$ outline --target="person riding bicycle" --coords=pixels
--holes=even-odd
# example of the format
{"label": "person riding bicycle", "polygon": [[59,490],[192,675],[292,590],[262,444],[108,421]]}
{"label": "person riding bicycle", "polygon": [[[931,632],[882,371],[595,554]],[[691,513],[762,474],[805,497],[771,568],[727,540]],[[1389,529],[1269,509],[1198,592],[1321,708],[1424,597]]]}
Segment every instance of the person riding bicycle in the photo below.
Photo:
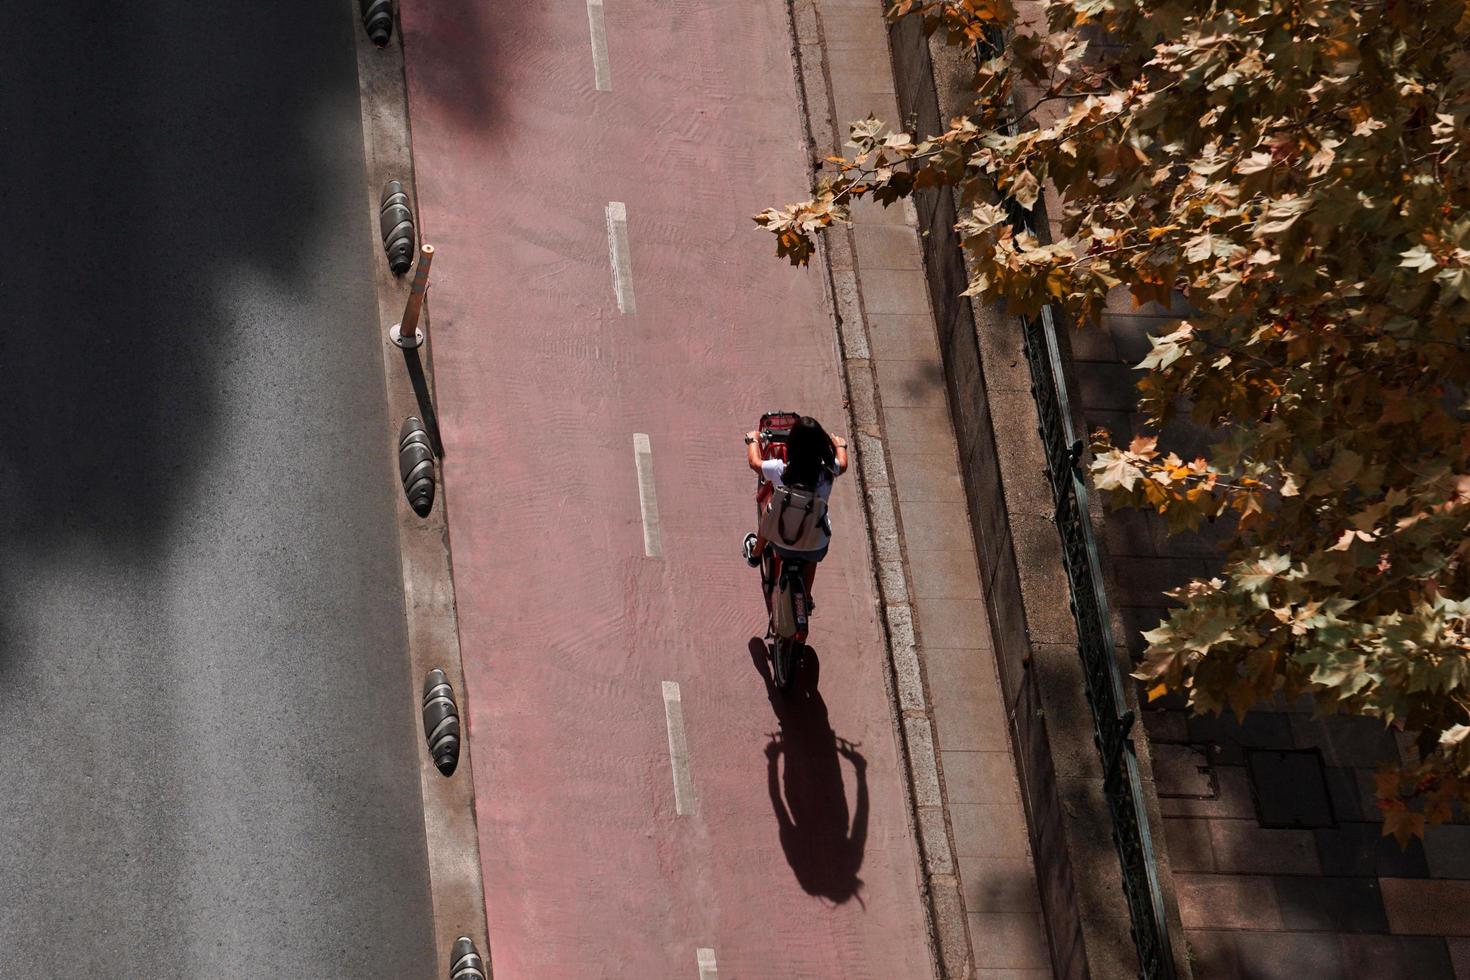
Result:
{"label": "person riding bicycle", "polygon": [[[813,417],[803,416],[790,430],[786,440],[786,460],[762,458],[759,430],[750,432],[746,436],[748,466],[776,488],[786,487],[799,488],[815,494],[824,501],[829,498],[835,478],[848,468],[847,442],[840,437],[829,435]],[[826,555],[830,541],[830,527],[822,527],[821,547],[806,551],[792,551],[773,544],[776,551],[784,559],[802,560],[804,572],[803,577],[809,606],[817,565]],[[752,567],[759,567],[761,556],[767,544],[757,531],[745,536],[744,557]]]}

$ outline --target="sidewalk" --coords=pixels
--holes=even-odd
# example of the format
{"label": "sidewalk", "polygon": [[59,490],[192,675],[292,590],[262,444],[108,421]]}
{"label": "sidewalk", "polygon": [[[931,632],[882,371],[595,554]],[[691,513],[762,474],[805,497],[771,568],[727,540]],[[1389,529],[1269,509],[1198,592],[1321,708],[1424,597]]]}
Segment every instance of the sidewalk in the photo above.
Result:
{"label": "sidewalk", "polygon": [[[679,14],[631,5],[548,8],[461,2],[402,9],[421,236],[437,246],[430,322],[491,952],[497,977],[622,976],[1040,977],[1050,975],[1022,813],[912,213],[864,211],[852,233],[834,236],[826,265],[799,273],[777,261],[749,215],[803,194],[810,170],[797,134],[809,129],[825,156],[832,117],[897,116],[881,7],[841,0],[795,7],[801,74],[793,79],[791,21],[782,3],[680,5]],[[838,482],[833,505],[841,529],[817,582],[821,604],[796,697],[774,694],[751,665],[750,644],[764,628],[757,582],[736,553],[753,515],[740,437],[762,409],[796,407],[854,435],[858,475]]]}
{"label": "sidewalk", "polygon": [[[1051,976],[1025,819],[971,530],[914,208],[910,201],[888,210],[864,201],[855,208],[852,228],[828,234],[824,248],[838,317],[890,641],[894,674],[941,957],[946,976]],[[842,152],[848,124],[871,114],[897,125],[900,119],[891,72],[889,42],[881,8],[836,0],[799,0],[795,8],[803,87],[814,157]]]}

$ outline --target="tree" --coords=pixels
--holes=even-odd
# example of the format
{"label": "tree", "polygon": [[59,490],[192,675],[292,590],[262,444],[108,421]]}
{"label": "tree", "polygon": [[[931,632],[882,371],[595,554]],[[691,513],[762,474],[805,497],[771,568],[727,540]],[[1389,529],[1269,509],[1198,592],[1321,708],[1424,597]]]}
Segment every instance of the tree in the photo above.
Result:
{"label": "tree", "polygon": [[[1470,805],[1470,344],[1470,9],[1464,0],[1047,0],[1044,27],[1020,24],[1007,0],[895,0],[888,17],[921,16],[926,28],[977,54],[972,111],[924,139],[869,119],[851,125],[850,155],[830,157],[810,200],[755,216],[777,239],[777,254],[805,264],[820,230],[847,220],[850,202],[866,196],[887,205],[924,188],[955,188],[960,204],[957,232],[973,263],[968,293],[1026,315],[1053,303],[1081,327],[1096,321],[1114,290],[1189,311],[1152,343],[1138,388],[1151,431],[1119,444],[1096,433],[1091,478],[1114,505],[1154,508],[1176,530],[1223,518],[1229,524],[1220,573],[1170,594],[1181,603],[1155,631],[1136,674],[1152,698],[1181,691],[1197,712],[1244,711],[1274,694],[1311,694],[1320,713],[1347,712],[1418,734],[1416,759],[1378,779],[1387,831],[1404,839]],[[1215,433],[1207,455],[1186,461],[1157,442],[1163,425],[1183,416]],[[1043,240],[1010,222],[1004,198],[1032,212],[1047,185],[1054,187],[1052,232]]]}

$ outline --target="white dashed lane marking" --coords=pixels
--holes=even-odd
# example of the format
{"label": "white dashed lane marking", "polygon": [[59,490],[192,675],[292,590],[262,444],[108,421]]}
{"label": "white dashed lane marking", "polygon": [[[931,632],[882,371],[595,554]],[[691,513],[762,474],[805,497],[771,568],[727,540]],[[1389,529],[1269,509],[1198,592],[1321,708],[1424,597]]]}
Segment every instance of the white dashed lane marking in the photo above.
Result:
{"label": "white dashed lane marking", "polygon": [[662,557],[661,537],[661,527],[655,489],[650,441],[647,434],[635,433],[633,437],[645,552],[646,557]]}
{"label": "white dashed lane marking", "polygon": [[[689,766],[688,748],[684,725],[680,688],[678,682],[662,681],[662,687],[674,788],[676,813],[681,816],[691,815],[695,809],[695,797]],[[713,955],[711,951],[711,969],[713,969]]]}
{"label": "white dashed lane marking", "polygon": [[697,948],[697,962],[699,973],[699,980],[717,980],[718,976],[714,950],[710,948]]}
{"label": "white dashed lane marking", "polygon": [[589,27],[590,32],[596,90],[602,92],[611,92],[610,67],[604,18],[604,0],[587,0]]}
{"label": "white dashed lane marking", "polygon": [[619,311],[630,315],[636,313],[627,225],[627,216],[625,203],[613,201],[606,205],[606,217],[613,282]]}

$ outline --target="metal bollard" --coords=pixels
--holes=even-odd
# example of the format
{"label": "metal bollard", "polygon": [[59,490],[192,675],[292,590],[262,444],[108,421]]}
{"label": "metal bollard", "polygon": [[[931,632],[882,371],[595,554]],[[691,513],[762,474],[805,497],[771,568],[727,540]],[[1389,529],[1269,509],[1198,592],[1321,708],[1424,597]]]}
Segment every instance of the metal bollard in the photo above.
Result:
{"label": "metal bollard", "polygon": [[377,46],[382,47],[386,45],[391,36],[393,21],[391,0],[359,0],[359,6],[362,19],[368,38]]}
{"label": "metal bollard", "polygon": [[451,957],[450,976],[451,980],[489,980],[484,968],[484,963],[471,939],[462,935],[454,944]]}
{"label": "metal bollard", "polygon": [[431,441],[422,421],[416,417],[410,415],[400,428],[399,460],[401,481],[410,506],[419,517],[426,517],[432,509],[435,493],[434,454]]}
{"label": "metal bollard", "polygon": [[394,275],[401,275],[412,266],[415,234],[413,215],[407,195],[399,181],[393,180],[385,184],[380,211],[380,232],[390,268]]}
{"label": "metal bollard", "polygon": [[460,734],[460,721],[452,687],[442,669],[434,668],[427,675],[423,696],[422,717],[426,740],[436,766],[443,775],[448,776],[454,772],[458,762]]}
{"label": "metal bollard", "polygon": [[418,325],[428,281],[430,267],[434,252],[434,246],[426,244],[420,247],[418,261],[402,320],[391,327],[389,332],[390,338],[396,345],[406,349],[417,348],[424,343],[424,335]]}

